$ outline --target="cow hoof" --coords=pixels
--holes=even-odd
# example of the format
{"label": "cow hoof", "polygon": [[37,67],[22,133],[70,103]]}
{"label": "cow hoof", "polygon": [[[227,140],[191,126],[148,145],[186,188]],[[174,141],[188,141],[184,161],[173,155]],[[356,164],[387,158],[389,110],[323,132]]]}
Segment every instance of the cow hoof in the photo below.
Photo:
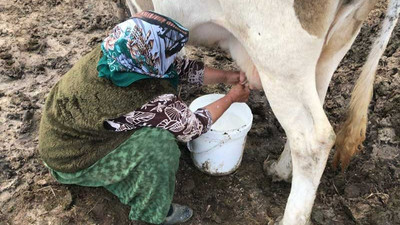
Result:
{"label": "cow hoof", "polygon": [[275,160],[270,160],[266,159],[264,162],[263,166],[263,170],[264,172],[267,176],[271,176],[273,182],[284,181],[288,182],[289,184],[291,181],[291,173],[282,173],[276,169],[277,161]]}
{"label": "cow hoof", "polygon": [[[270,225],[283,225],[282,219],[283,221],[283,216],[279,216],[276,220],[269,223],[267,224]],[[310,221],[309,221],[304,225],[315,225]],[[297,224],[299,223],[294,223]]]}

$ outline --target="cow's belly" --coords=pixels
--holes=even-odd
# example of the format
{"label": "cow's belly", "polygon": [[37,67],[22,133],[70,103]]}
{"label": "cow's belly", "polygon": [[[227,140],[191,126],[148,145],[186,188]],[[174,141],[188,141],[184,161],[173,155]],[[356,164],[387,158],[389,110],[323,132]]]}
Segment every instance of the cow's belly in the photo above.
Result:
{"label": "cow's belly", "polygon": [[156,11],[175,19],[190,30],[190,41],[195,44],[210,45],[218,43],[221,47],[228,49],[240,68],[245,71],[250,81],[254,80],[252,76],[256,67],[262,76],[274,75],[285,76],[291,76],[299,68],[304,67],[304,60],[298,60],[306,57],[311,63],[307,63],[311,70],[315,68],[324,40],[311,35],[303,29],[294,11],[292,1],[261,1],[256,5],[249,4],[245,1],[227,0],[222,1],[212,0],[153,0]]}
{"label": "cow's belly", "polygon": [[207,22],[209,23],[200,24],[196,26],[194,26],[190,29],[189,40],[189,44],[196,45],[210,46],[217,45],[221,46],[225,50],[229,47],[226,45],[226,41],[229,40],[232,35],[231,33],[224,28],[218,25],[211,22]]}
{"label": "cow's belly", "polygon": [[262,89],[262,87],[258,75],[257,71],[247,51],[246,50],[236,37],[231,34],[228,30],[221,26],[213,23],[207,23],[192,27],[190,31],[190,44],[197,45],[210,46],[217,45],[230,53],[232,58],[233,58],[240,69],[246,73],[251,88],[258,89]]}
{"label": "cow's belly", "polygon": [[[292,76],[300,68],[309,67],[310,72],[316,65],[323,45],[324,39],[312,35],[305,30],[298,19],[295,12],[292,1],[275,1],[271,0],[259,1],[257,5],[246,4],[246,1],[223,0],[221,3],[225,13],[226,25],[229,29],[240,42],[251,57],[251,59],[258,69],[263,75],[282,76]],[[307,58],[307,64],[304,64],[304,58]]]}

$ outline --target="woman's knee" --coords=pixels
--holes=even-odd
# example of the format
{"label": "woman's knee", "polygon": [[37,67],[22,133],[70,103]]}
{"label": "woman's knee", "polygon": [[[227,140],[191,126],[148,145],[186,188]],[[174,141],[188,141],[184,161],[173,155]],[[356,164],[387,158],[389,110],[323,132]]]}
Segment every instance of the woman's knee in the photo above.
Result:
{"label": "woman's knee", "polygon": [[165,164],[169,165],[172,164],[178,164],[181,152],[176,142],[175,136],[168,131],[162,129],[156,128],[146,128],[145,132],[143,132],[144,137],[148,140],[146,145],[142,147],[147,148],[146,151],[148,155],[148,160],[152,161],[152,164],[157,164],[161,166]]}

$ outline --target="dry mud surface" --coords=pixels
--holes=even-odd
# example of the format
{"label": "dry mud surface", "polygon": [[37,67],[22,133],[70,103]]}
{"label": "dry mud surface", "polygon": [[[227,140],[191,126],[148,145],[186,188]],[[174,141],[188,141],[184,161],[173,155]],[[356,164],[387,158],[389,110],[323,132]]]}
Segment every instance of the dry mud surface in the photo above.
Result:
{"label": "dry mud surface", "polygon": [[[0,216],[0,225],[19,224],[143,224],[128,221],[128,208],[102,188],[87,188],[70,185],[59,185],[50,175],[41,162],[37,150],[38,125],[46,95],[58,79],[82,56],[102,40],[113,26],[125,18],[126,14],[118,1],[104,0],[0,0]],[[395,29],[388,47],[380,62],[374,89],[374,96],[370,106],[368,131],[364,150],[354,159],[346,173],[337,173],[328,165],[321,180],[312,214],[313,224],[400,224],[400,153],[399,149],[400,137],[400,78],[399,74],[400,48],[400,25]],[[266,158],[277,159],[285,141],[284,132],[275,118],[262,92],[252,92],[249,104],[254,114],[253,128],[249,133],[245,152],[241,166],[234,174],[222,177],[214,177],[203,174],[196,169],[185,146],[181,145],[182,153],[174,202],[187,204],[195,210],[194,218],[186,224],[268,224],[283,213],[291,184],[272,181],[261,169]],[[335,74],[330,86],[325,108],[331,122],[336,129],[343,119],[352,88],[382,19],[386,4],[382,1],[370,15],[354,45],[343,61]],[[190,47],[189,51],[193,58],[202,59],[212,66],[227,69],[234,69],[235,65],[229,57],[217,49],[196,48]],[[188,102],[203,94],[217,92],[224,93],[228,89],[224,84],[198,89],[182,89],[182,98]]]}

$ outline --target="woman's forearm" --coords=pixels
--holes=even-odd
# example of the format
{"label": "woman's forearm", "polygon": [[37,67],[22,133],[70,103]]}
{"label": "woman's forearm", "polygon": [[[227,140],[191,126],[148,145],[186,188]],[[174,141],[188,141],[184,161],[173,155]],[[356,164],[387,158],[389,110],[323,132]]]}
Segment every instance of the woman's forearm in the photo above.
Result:
{"label": "woman's forearm", "polygon": [[226,72],[222,70],[206,67],[205,66],[204,75],[204,79],[203,84],[207,85],[209,84],[226,83]]}
{"label": "woman's forearm", "polygon": [[243,76],[239,71],[227,71],[206,67],[205,66],[204,73],[204,77],[203,84],[207,85],[210,84],[224,83],[230,85],[234,85],[240,82],[245,80],[245,76],[243,72]]}
{"label": "woman's forearm", "polygon": [[215,123],[230,106],[233,102],[232,98],[228,95],[225,95],[225,96],[218,100],[205,107],[204,108],[208,110],[210,112],[212,120],[212,123]]}

